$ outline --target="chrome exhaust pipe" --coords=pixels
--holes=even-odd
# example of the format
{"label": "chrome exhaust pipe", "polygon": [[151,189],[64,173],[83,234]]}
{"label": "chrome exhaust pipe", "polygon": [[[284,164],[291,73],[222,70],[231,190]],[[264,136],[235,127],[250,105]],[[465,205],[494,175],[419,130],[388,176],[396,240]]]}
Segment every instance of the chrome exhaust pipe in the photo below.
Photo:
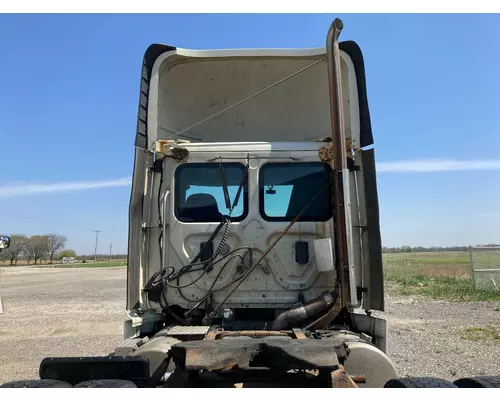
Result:
{"label": "chrome exhaust pipe", "polygon": [[348,303],[350,286],[349,281],[349,267],[346,222],[346,211],[344,201],[344,180],[348,179],[346,140],[344,126],[344,120],[340,53],[338,41],[344,25],[340,19],[335,18],[328,32],[327,41],[327,57],[330,103],[331,126],[333,158],[331,164],[334,175],[334,184],[332,188],[333,210],[335,233],[334,257],[337,273],[337,278],[340,285],[340,304],[343,309]]}

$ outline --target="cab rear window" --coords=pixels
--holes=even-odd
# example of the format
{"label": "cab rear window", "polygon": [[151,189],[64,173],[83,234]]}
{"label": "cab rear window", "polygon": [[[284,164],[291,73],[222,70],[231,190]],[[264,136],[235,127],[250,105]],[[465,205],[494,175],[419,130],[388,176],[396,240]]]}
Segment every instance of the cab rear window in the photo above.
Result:
{"label": "cab rear window", "polygon": [[[230,210],[226,208],[222,181],[218,163],[192,163],[178,166],[175,173],[175,217],[182,222],[219,222],[222,215],[229,216]],[[238,163],[223,163],[223,168],[231,203],[232,205],[245,172],[245,165]],[[242,221],[248,213],[248,184],[246,183],[243,188],[238,203],[230,215],[232,221]]]}
{"label": "cab rear window", "polygon": [[[259,180],[260,214],[267,221],[291,221],[312,199],[321,188],[328,184],[332,170],[328,164],[320,162],[312,162],[310,163],[267,163],[259,170]],[[309,206],[302,216],[298,221],[326,221],[332,218],[331,190],[325,189]]]}

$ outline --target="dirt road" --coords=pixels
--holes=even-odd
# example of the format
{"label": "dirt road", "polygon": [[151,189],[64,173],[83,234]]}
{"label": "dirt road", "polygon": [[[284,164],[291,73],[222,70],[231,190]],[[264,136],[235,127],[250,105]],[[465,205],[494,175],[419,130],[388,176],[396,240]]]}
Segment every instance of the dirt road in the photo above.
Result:
{"label": "dirt road", "polygon": [[[17,267],[13,268],[0,268],[0,294],[5,306],[5,314],[0,315],[0,382],[25,378],[37,378],[39,361],[46,356],[70,356],[103,355],[112,351],[121,340],[125,301],[125,282],[126,276],[124,268],[98,269],[89,268],[47,269]],[[456,377],[483,374],[500,375],[500,340],[472,341],[463,338],[465,328],[500,325],[500,303],[457,303],[437,302],[398,295],[389,287],[385,314],[390,324],[389,352],[402,375],[424,375],[452,379]]]}

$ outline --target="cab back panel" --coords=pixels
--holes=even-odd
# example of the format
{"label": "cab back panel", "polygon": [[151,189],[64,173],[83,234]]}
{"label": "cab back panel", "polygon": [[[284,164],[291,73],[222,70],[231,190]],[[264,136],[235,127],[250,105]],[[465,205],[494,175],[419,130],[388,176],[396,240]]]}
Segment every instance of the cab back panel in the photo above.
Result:
{"label": "cab back panel", "polygon": [[[228,305],[250,307],[288,307],[298,301],[298,293],[302,292],[306,300],[314,298],[324,291],[333,289],[335,284],[334,272],[319,273],[316,268],[313,241],[317,239],[331,237],[331,219],[324,221],[315,221],[299,222],[287,233],[253,273],[241,285],[229,300]],[[227,244],[230,251],[246,245],[253,249],[253,262],[256,262],[290,222],[262,219],[259,197],[259,167],[271,161],[251,159],[248,178],[248,208],[244,220],[231,223]],[[174,194],[170,198],[168,206],[169,224],[170,233],[167,240],[166,265],[182,266],[189,263],[198,253],[202,242],[206,242],[217,226],[217,223],[195,222],[181,222],[176,217]],[[192,286],[181,289],[183,296],[194,302],[201,298],[211,286],[224,263],[220,263]],[[246,255],[243,260],[236,258],[225,267],[216,284],[215,288],[226,286],[239,276],[238,265],[242,264],[248,268],[249,264],[248,255],[244,249],[236,254]],[[167,297],[169,304],[188,305],[185,299],[174,288],[167,288]],[[171,187],[175,187],[175,177],[176,161],[166,160]],[[211,154],[193,153],[190,157],[190,163],[205,162]],[[194,281],[200,276],[200,272],[185,274],[180,280],[181,285]],[[222,290],[214,295],[214,302],[218,304],[227,294],[228,290]],[[303,261],[297,258],[296,251],[298,245],[302,255],[306,253],[307,259]],[[242,163],[248,154],[231,153],[230,157],[241,157]],[[311,198],[319,188],[311,187],[306,197]],[[316,153],[309,156],[312,161],[321,164]],[[213,243],[214,250],[219,246],[221,234]],[[286,162],[273,160],[272,165]]]}

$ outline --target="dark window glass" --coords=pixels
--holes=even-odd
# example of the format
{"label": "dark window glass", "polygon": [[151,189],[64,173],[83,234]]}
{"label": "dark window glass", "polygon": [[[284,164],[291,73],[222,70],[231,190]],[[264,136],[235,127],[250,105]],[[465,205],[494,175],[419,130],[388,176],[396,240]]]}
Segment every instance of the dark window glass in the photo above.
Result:
{"label": "dark window glass", "polygon": [[[321,188],[329,183],[331,171],[330,165],[320,162],[311,163],[268,163],[261,168],[259,177],[260,203],[260,213],[264,219],[272,221],[290,221],[308,204]],[[330,189],[326,188],[309,206],[299,221],[328,221],[332,216],[332,206]]]}
{"label": "dark window glass", "polygon": [[[175,212],[176,218],[183,222],[219,222],[222,214],[228,216],[230,212],[226,207],[224,196],[223,186],[218,163],[193,163],[177,166],[175,177]],[[224,173],[226,178],[229,195],[232,205],[235,198],[246,167],[239,163],[224,163]],[[242,191],[237,205],[231,215],[231,221],[242,221],[248,213],[248,188],[246,183]]]}

